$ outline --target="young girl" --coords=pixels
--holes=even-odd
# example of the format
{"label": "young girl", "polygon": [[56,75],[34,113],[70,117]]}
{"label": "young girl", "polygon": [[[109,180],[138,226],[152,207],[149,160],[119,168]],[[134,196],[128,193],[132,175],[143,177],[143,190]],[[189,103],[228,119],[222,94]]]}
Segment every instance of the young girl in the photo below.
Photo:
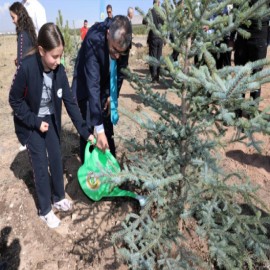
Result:
{"label": "young girl", "polygon": [[41,28],[39,32],[37,49],[35,53],[24,58],[18,68],[13,80],[9,96],[9,101],[14,113],[15,131],[20,142],[26,145],[33,170],[36,190],[38,199],[40,218],[47,223],[50,228],[56,228],[61,222],[53,212],[51,203],[57,209],[61,211],[66,211],[70,210],[72,206],[70,201],[65,198],[62,162],[61,158],[60,145],[61,117],[62,101],[64,102],[67,111],[80,135],[84,137],[84,139],[93,141],[94,137],[90,134],[82,117],[76,102],[71,92],[65,70],[63,66],[60,62],[64,47],[64,39],[58,27],[52,23],[46,23]]}
{"label": "young girl", "polygon": [[15,2],[9,7],[11,17],[13,22],[16,26],[17,40],[17,57],[15,60],[15,64],[18,65],[25,56],[32,48],[36,46],[37,42],[37,38],[34,25],[32,20],[24,6],[19,2]]}

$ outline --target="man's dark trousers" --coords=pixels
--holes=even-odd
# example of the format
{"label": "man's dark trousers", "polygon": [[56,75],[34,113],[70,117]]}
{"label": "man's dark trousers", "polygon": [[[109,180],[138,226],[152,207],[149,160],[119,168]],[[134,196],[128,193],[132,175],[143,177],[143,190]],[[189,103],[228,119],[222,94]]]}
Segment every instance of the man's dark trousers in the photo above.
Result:
{"label": "man's dark trousers", "polygon": [[[161,54],[162,56],[162,51],[163,43],[162,39],[158,38],[153,38],[148,41],[149,43],[149,56],[156,58],[158,60],[160,60]],[[159,79],[160,71],[160,67],[158,66],[153,66],[149,65],[151,66],[149,67],[152,79],[158,81]]]}
{"label": "man's dark trousers", "polygon": [[[235,45],[235,50],[234,59],[235,65],[245,65],[247,62],[252,61],[260,60],[265,58],[267,54],[267,47],[268,29],[268,25],[263,25],[261,30],[256,32],[255,34],[251,33],[251,37],[248,39],[244,39],[239,35],[236,40]],[[256,91],[251,91],[250,96],[254,99],[260,97],[261,92],[261,88]],[[239,117],[243,116],[242,115],[242,111],[237,109],[236,114]],[[254,70],[254,73],[258,72],[262,70],[262,68],[256,70]],[[244,94],[243,97],[245,96]]]}

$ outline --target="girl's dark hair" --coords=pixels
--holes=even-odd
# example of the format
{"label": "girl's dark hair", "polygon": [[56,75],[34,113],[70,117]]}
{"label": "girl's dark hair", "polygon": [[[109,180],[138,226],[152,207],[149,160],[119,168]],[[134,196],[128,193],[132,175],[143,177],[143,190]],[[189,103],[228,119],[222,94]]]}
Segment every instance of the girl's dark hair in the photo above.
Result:
{"label": "girl's dark hair", "polygon": [[33,22],[26,9],[20,2],[14,2],[9,8],[9,10],[16,14],[18,16],[17,27],[16,25],[16,30],[17,36],[20,32],[24,31],[28,32],[34,47],[37,43],[37,37],[35,29]]}
{"label": "girl's dark hair", "polygon": [[41,46],[44,50],[48,51],[52,50],[57,47],[61,45],[64,47],[65,45],[64,39],[62,34],[58,26],[53,23],[49,22],[51,23],[45,23],[41,28],[39,31],[38,38],[38,46]]}

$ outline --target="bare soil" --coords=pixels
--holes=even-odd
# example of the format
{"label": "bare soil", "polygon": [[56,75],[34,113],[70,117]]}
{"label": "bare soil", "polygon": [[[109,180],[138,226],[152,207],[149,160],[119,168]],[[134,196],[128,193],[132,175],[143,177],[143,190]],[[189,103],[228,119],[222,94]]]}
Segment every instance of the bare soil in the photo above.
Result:
{"label": "bare soil", "polygon": [[[15,70],[14,60],[16,56],[16,36],[0,36],[0,124],[0,213],[0,263],[6,261],[9,269],[32,270],[68,270],[92,269],[99,270],[123,270],[127,268],[118,258],[115,250],[110,240],[113,233],[121,228],[121,223],[129,212],[139,212],[138,203],[132,199],[120,198],[95,202],[91,201],[81,190],[77,180],[77,170],[81,164],[78,157],[79,149],[78,135],[64,110],[63,114],[63,130],[62,147],[66,196],[74,201],[74,210],[68,213],[56,213],[62,221],[60,227],[56,229],[49,229],[39,218],[37,213],[35,192],[31,168],[28,160],[27,151],[19,152],[19,144],[15,134],[11,109],[8,103],[8,96],[9,90]],[[263,151],[259,154],[253,149],[238,143],[220,151],[223,161],[223,166],[232,171],[242,171],[249,176],[254,184],[258,184],[262,187],[258,192],[258,197],[263,200],[268,207],[270,206],[270,147],[270,138],[257,133],[256,137],[264,143]],[[139,127],[132,122],[124,115],[120,115],[120,120],[115,129],[118,160],[124,155],[129,155],[121,140],[119,136],[140,138],[142,133]],[[122,88],[119,100],[119,106],[135,113],[139,111],[146,112],[154,117],[153,113],[143,105],[132,87],[125,81]],[[139,48],[133,47],[130,59],[130,68],[141,76],[148,73],[148,67],[142,59],[147,50],[144,37],[135,37],[135,41],[142,43],[143,47]],[[268,106],[270,98],[269,84],[262,89],[262,97],[261,108]],[[203,252],[203,245],[194,235],[194,239],[190,239],[190,247]],[[153,86],[160,92],[165,91],[162,82]],[[232,137],[236,130],[228,128],[227,138]],[[169,99],[173,101],[177,99],[173,94],[169,94]]]}

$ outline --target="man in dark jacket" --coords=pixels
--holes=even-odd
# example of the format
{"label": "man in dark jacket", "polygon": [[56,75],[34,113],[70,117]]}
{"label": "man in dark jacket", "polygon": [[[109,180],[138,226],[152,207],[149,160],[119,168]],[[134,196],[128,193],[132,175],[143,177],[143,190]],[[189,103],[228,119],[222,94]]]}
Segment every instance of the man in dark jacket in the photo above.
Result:
{"label": "man in dark jacket", "polygon": [[[159,61],[162,54],[163,40],[151,30],[150,30],[148,34],[147,42],[149,46],[149,56],[156,58]],[[159,29],[160,25],[163,25],[163,21],[161,17],[156,12],[154,6],[150,11],[151,14],[153,19],[153,22],[156,28]],[[160,68],[156,66],[151,66],[150,64],[150,67],[149,67],[152,79],[152,82],[158,82],[159,80]],[[152,5],[160,5],[160,0],[154,0]],[[147,21],[145,17],[143,20],[143,24],[147,24]],[[146,15],[150,17],[150,14]]]}
{"label": "man in dark jacket", "polygon": [[[234,59],[235,65],[244,65],[250,61],[254,61],[262,59],[265,59],[267,54],[268,38],[269,20],[269,16],[261,18],[261,23],[255,18],[251,19],[251,25],[248,26],[244,25],[240,26],[251,34],[249,39],[243,38],[238,32],[234,47],[235,51],[234,55]],[[260,97],[261,89],[257,89],[256,91],[251,91],[250,96],[254,99]],[[242,116],[242,111],[237,109],[236,114],[237,118]],[[254,5],[259,0],[252,0],[248,2],[250,6]],[[263,68],[254,71],[254,73],[258,72]],[[268,7],[261,7],[266,9]],[[245,97],[245,95],[242,96]]]}
{"label": "man in dark jacket", "polygon": [[[113,126],[111,122],[109,113],[110,95],[110,58],[114,59],[118,59],[125,54],[130,45],[131,39],[131,28],[129,20],[124,16],[119,15],[110,20],[95,24],[89,29],[80,49],[77,57],[72,85],[72,89],[77,99],[83,117],[87,122],[89,127],[94,127],[97,135],[97,147],[103,150],[109,148],[112,154],[115,155],[115,146],[113,136]],[[85,140],[81,139],[80,143],[81,153],[80,153],[82,162],[84,158]]]}
{"label": "man in dark jacket", "polygon": [[[128,64],[129,56],[130,51],[132,47],[132,42],[131,42],[126,54],[121,57],[117,62],[117,83],[118,95],[119,95],[123,82],[123,81],[126,76],[122,73],[121,69],[123,68],[123,69],[127,68]],[[135,10],[131,7],[129,7],[127,11],[127,17],[130,23],[131,27],[131,32],[132,30],[132,23],[131,21],[133,17],[134,11]]]}
{"label": "man in dark jacket", "polygon": [[113,18],[112,7],[109,3],[106,7],[107,16],[109,16],[106,18],[112,19]]}

